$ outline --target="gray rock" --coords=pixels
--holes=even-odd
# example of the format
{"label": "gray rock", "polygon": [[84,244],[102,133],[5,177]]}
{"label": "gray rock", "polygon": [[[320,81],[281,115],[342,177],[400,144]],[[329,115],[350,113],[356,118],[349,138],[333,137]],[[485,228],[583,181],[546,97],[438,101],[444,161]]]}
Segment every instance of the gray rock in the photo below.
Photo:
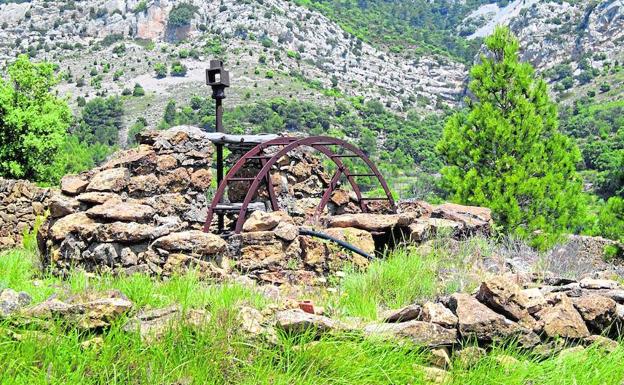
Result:
{"label": "gray rock", "polygon": [[22,308],[26,306],[30,303],[32,299],[27,293],[23,292],[17,292],[11,289],[6,289],[0,290],[0,318],[9,316]]}
{"label": "gray rock", "polygon": [[406,322],[375,324],[369,325],[364,328],[364,332],[369,335],[386,336],[406,338],[418,345],[432,347],[456,344],[458,336],[457,330],[453,329],[448,329],[436,324],[429,322],[411,320]]}

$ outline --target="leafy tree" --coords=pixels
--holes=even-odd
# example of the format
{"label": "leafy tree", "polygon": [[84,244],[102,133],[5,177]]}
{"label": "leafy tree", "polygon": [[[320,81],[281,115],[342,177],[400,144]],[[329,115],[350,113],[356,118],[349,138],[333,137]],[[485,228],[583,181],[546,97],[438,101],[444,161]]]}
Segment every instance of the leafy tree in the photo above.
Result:
{"label": "leafy tree", "polygon": [[507,231],[523,237],[535,236],[534,243],[541,247],[561,232],[578,229],[584,218],[585,201],[582,192],[582,183],[576,171],[576,165],[580,159],[580,153],[573,141],[559,132],[556,106],[549,99],[545,81],[536,78],[531,64],[518,62],[519,43],[507,28],[498,27],[486,41],[487,55],[481,55],[481,62],[472,68],[469,88],[475,99],[468,101],[468,112],[454,114],[448,121],[438,148],[447,164],[442,171],[444,182],[454,199],[463,203],[491,207],[497,224]]}
{"label": "leafy tree", "polygon": [[124,113],[122,101],[119,97],[102,98],[98,97],[91,100],[86,104],[82,112],[82,116],[77,126],[73,128],[73,133],[83,142],[89,145],[101,144],[107,146],[115,146],[118,142],[119,131],[122,127],[122,118]]}
{"label": "leafy tree", "polygon": [[67,102],[56,97],[51,91],[58,81],[51,63],[31,63],[26,55],[20,55],[15,62],[8,67],[8,79],[0,79],[0,176],[11,178],[25,178],[46,183],[54,178],[53,162],[58,151],[63,143],[72,118]]}
{"label": "leafy tree", "polygon": [[191,4],[187,3],[182,3],[173,7],[169,15],[168,25],[171,27],[179,27],[189,25],[192,19],[197,11],[197,7]]}

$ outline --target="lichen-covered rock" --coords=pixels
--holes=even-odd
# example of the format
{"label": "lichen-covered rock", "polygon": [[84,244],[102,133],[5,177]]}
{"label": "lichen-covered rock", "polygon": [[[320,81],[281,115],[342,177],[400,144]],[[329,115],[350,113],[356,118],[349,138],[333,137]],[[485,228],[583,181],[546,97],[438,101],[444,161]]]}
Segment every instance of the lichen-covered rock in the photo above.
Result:
{"label": "lichen-covered rock", "polygon": [[125,168],[110,168],[112,169],[103,170],[95,174],[90,181],[90,182],[86,189],[88,191],[113,192],[119,192],[127,186],[130,175],[129,170]]}
{"label": "lichen-covered rock", "polygon": [[562,293],[554,293],[547,296],[548,305],[538,312],[536,316],[543,324],[544,333],[549,337],[576,338],[581,338],[588,337],[590,333],[581,316],[575,308],[568,296]]}
{"label": "lichen-covered rock", "polygon": [[61,180],[61,191],[66,194],[71,195],[76,195],[84,192],[88,185],[89,185],[89,181],[86,180],[76,175],[65,175]]}
{"label": "lichen-covered rock", "polygon": [[0,318],[6,317],[16,312],[30,303],[32,299],[27,293],[23,292],[17,292],[8,288],[0,290]]}
{"label": "lichen-covered rock", "polygon": [[436,302],[426,302],[422,307],[422,312],[419,319],[425,321],[435,323],[447,328],[455,328],[458,322],[458,318],[454,315],[452,311],[444,306],[443,304]]}
{"label": "lichen-covered rock", "polygon": [[368,231],[384,231],[396,227],[404,227],[409,225],[414,220],[413,216],[406,214],[387,215],[381,214],[375,214],[362,213],[358,214],[344,214],[327,218],[327,227],[357,228]]}
{"label": "lichen-covered rock", "polygon": [[532,331],[522,327],[516,323],[495,312],[468,294],[460,293],[452,295],[449,302],[451,308],[458,318],[458,327],[461,337],[466,340],[475,340],[485,342],[489,342],[517,337],[520,343],[526,346],[533,346],[539,342],[539,338]]}
{"label": "lichen-covered rock", "polygon": [[478,300],[497,312],[504,315],[508,318],[514,321],[527,320],[532,319],[527,309],[530,303],[529,298],[525,296],[520,287],[513,282],[500,276],[483,281],[476,296]]}
{"label": "lichen-covered rock", "polygon": [[375,251],[375,245],[374,240],[370,232],[352,227],[343,228],[337,227],[335,228],[326,228],[323,232],[339,240],[349,243],[368,254],[373,255]]}
{"label": "lichen-covered rock", "polygon": [[179,252],[188,253],[192,255],[210,256],[225,253],[227,245],[223,239],[216,235],[196,230],[190,230],[181,232],[172,233],[157,239],[151,244],[151,248],[159,248],[171,252]]}
{"label": "lichen-covered rock", "polygon": [[69,233],[75,233],[85,237],[90,236],[97,227],[98,225],[94,220],[87,216],[87,214],[83,212],[78,212],[59,219],[53,224],[49,231],[50,237],[54,240],[59,241],[65,238]]}

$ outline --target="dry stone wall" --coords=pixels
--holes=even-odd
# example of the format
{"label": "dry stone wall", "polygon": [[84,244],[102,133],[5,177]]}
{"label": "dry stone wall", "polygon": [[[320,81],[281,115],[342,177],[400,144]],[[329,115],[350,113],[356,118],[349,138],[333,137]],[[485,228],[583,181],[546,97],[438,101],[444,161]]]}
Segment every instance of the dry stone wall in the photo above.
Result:
{"label": "dry stone wall", "polygon": [[50,194],[50,190],[46,188],[41,188],[30,182],[21,180],[16,180],[0,179],[0,249],[12,247],[21,244],[23,233],[32,231],[37,217],[43,217],[47,206]]}

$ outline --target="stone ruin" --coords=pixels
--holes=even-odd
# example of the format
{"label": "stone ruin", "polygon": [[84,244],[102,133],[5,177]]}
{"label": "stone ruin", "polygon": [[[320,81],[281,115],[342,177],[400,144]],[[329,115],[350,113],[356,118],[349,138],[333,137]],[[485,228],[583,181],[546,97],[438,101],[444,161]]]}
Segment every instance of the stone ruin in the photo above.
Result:
{"label": "stone ruin", "polygon": [[[224,239],[214,234],[201,231],[207,212],[210,192],[214,185],[211,169],[213,147],[206,133],[194,127],[181,126],[164,131],[141,134],[138,148],[120,151],[100,167],[77,175],[63,177],[60,191],[50,191],[48,200],[49,216],[39,230],[38,243],[45,263],[61,275],[74,266],[92,272],[143,273],[167,276],[192,266],[208,276],[222,277],[233,272],[245,274],[259,281],[278,284],[289,282],[315,283],[329,272],[340,270],[347,264],[365,267],[369,260],[321,240],[298,234],[301,226],[311,226],[355,246],[370,255],[401,243],[420,242],[438,231],[445,231],[457,237],[490,232],[491,218],[489,209],[448,204],[434,206],[418,201],[398,203],[399,214],[359,213],[349,192],[337,189],[319,224],[307,222],[329,181],[318,158],[304,151],[295,152],[277,166],[271,177],[284,211],[266,212],[261,209],[250,214],[241,233]],[[230,195],[246,191],[247,185],[230,188]],[[257,199],[262,202],[261,190]]]}
{"label": "stone ruin", "polygon": [[46,188],[41,188],[30,182],[22,180],[9,180],[0,178],[0,249],[12,247],[21,244],[23,236],[26,232],[32,231],[37,217],[43,216],[48,205],[48,199],[50,194],[50,190]]}

